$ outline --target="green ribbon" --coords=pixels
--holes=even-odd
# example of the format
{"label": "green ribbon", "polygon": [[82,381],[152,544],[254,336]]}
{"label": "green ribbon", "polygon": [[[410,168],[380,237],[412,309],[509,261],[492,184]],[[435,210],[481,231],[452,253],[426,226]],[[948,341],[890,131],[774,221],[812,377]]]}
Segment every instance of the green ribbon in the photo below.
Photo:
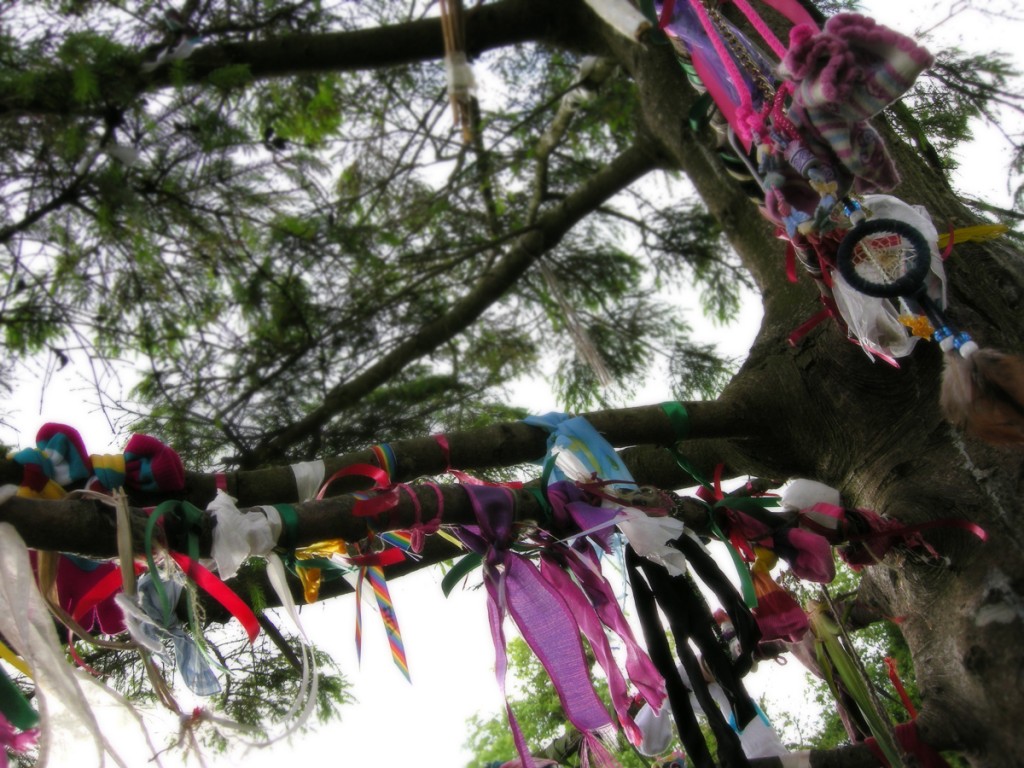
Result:
{"label": "green ribbon", "polygon": [[690,425],[688,412],[683,404],[678,401],[667,401],[660,404],[661,408],[668,418],[676,434],[677,441],[686,440],[689,436]]}
{"label": "green ribbon", "polygon": [[278,547],[286,551],[291,551],[295,549],[298,541],[298,513],[292,505],[288,504],[275,504],[274,507],[278,512],[281,518],[282,524],[282,531],[279,540]]}
{"label": "green ribbon", "polygon": [[742,596],[747,607],[751,609],[755,608],[758,603],[751,575],[749,569],[738,552],[716,523],[712,506],[708,506],[708,517],[711,530],[725,546],[736,568],[740,583]]}
{"label": "green ribbon", "polygon": [[454,564],[450,570],[445,574],[441,586],[444,594],[447,598],[458,582],[465,576],[476,568],[481,566],[483,562],[483,556],[477,553],[469,553]]}
{"label": "green ribbon", "polygon": [[648,35],[647,40],[657,45],[666,45],[671,43],[668,37],[661,28],[660,23],[660,19],[655,6],[654,0],[639,0],[639,9],[644,16],[653,24],[654,30]]}
{"label": "green ribbon", "polygon": [[758,519],[767,509],[777,507],[779,499],[774,496],[760,496],[756,497],[746,496],[725,496],[715,503],[714,507],[732,509],[747,513]]}
{"label": "green ribbon", "polygon": [[[545,517],[545,522],[550,522],[552,518],[552,508],[547,498],[545,491],[540,488],[533,487],[526,489],[527,492],[534,496],[537,500]],[[542,478],[542,487],[546,489],[547,482],[547,478]]]}
{"label": "green ribbon", "polygon": [[160,579],[153,552],[153,540],[158,523],[164,516],[173,510],[178,502],[172,501],[166,501],[157,506],[149,517],[146,526],[144,544],[147,563],[151,577],[154,581],[154,588],[160,603],[164,624],[170,625],[172,617],[172,611],[167,593],[162,580]]}
{"label": "green ribbon", "polygon": [[[184,525],[186,532],[186,544],[187,554],[191,561],[197,562],[199,557],[199,540],[205,515],[204,511],[187,502],[174,500],[164,502],[157,506],[147,522],[145,538],[146,559],[159,601],[165,626],[169,626],[172,620],[173,610],[166,589],[157,569],[153,552],[153,538],[158,521],[169,514]],[[189,588],[187,602],[188,622],[193,634],[196,644],[204,658],[213,662],[207,652],[206,645],[199,625],[194,603],[194,593]]]}
{"label": "green ribbon", "polygon": [[711,115],[710,110],[713,104],[712,99],[709,93],[705,92],[698,97],[689,110],[688,117],[690,128],[695,133],[699,133],[703,128],[709,124]]}
{"label": "green ribbon", "polygon": [[[718,501],[713,507],[706,504],[710,528],[717,538],[724,543],[736,568],[744,601],[748,608],[757,607],[757,600],[752,579],[747,565],[717,524],[714,517],[714,508],[727,507],[740,509],[750,503],[756,504],[759,508],[763,508],[762,500],[745,497],[737,498],[727,497]],[[689,416],[684,405],[676,400],[660,404],[672,425],[678,441],[686,439],[689,433]],[[713,488],[695,467],[677,451],[673,445],[668,448],[679,466],[704,488]]]}
{"label": "green ribbon", "polygon": [[19,688],[8,676],[4,669],[0,666],[0,711],[12,725],[23,731],[36,727],[39,722],[39,714],[31,705]]}
{"label": "green ribbon", "polygon": [[[677,442],[688,439],[690,428],[689,415],[684,405],[678,401],[669,401],[661,403],[661,408],[668,418],[675,433]],[[678,465],[699,484],[707,488],[711,488],[710,484],[703,476],[674,446],[667,447],[675,459]]]}

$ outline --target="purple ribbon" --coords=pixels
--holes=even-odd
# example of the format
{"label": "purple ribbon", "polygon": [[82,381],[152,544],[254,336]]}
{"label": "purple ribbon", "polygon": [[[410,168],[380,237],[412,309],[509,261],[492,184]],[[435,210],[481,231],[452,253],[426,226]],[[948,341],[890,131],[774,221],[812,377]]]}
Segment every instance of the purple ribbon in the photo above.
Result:
{"label": "purple ribbon", "polygon": [[[568,721],[583,734],[586,746],[599,761],[605,753],[598,738],[615,731],[614,721],[594,691],[580,636],[581,630],[588,640],[598,661],[606,672],[616,714],[631,740],[639,738],[639,730],[628,713],[629,701],[626,678],[615,662],[604,627],[616,632],[627,652],[626,674],[652,706],[659,709],[665,697],[664,681],[637,642],[616,601],[612,589],[601,574],[596,554],[588,541],[578,541],[572,548],[550,537],[546,544],[540,570],[527,558],[512,551],[514,498],[508,488],[464,485],[476,517],[476,526],[464,526],[460,535],[466,546],[484,557],[484,579],[488,594],[488,613],[496,657],[496,678],[504,697],[507,666],[503,620],[509,614],[530,648],[541,662],[552,681]],[[553,528],[575,528],[577,524],[567,506],[586,506],[576,488],[567,483],[550,497],[554,508]],[[505,699],[509,722],[524,768],[534,765],[510,706]],[[612,516],[616,511],[590,507],[590,518]]]}
{"label": "purple ribbon", "polygon": [[593,690],[576,622],[570,609],[559,593],[527,559],[511,551],[514,497],[506,487],[463,486],[470,500],[478,526],[464,527],[460,535],[465,544],[484,558],[484,580],[488,595],[488,615],[496,657],[496,677],[502,694],[506,699],[506,709],[515,744],[524,768],[535,767],[505,693],[507,662],[503,624],[506,615],[510,615],[530,648],[535,653],[550,676],[568,720],[585,735],[613,728],[612,720]]}
{"label": "purple ribbon", "polygon": [[[608,540],[614,529],[614,522],[622,513],[620,509],[596,506],[585,500],[585,494],[572,482],[559,482],[548,486],[548,498],[552,506],[552,526],[559,536],[570,536],[573,530],[589,532],[570,546],[559,544],[549,547],[543,558],[572,574],[575,580],[553,576],[565,590],[562,596],[577,595],[581,589],[585,607],[576,607],[569,601],[581,629],[587,637],[609,681],[609,691],[621,724],[632,741],[634,721],[626,715],[630,703],[624,685],[620,688],[615,680],[621,673],[611,656],[603,659],[597,652],[595,643],[607,642],[604,627],[615,633],[626,652],[626,678],[636,686],[642,696],[657,712],[667,697],[664,680],[645,651],[641,648],[618,603],[611,587],[601,572],[598,554],[591,544],[596,544],[606,552],[610,552]],[[589,617],[581,618],[580,612],[588,609],[596,614],[597,622],[591,623]]]}

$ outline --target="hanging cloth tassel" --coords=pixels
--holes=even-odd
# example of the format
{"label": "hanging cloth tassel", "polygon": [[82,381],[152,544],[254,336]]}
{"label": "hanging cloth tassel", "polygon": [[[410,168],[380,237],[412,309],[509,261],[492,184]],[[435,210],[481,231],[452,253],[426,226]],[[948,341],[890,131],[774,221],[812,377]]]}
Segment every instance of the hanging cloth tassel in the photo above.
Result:
{"label": "hanging cloth tassel", "polygon": [[796,643],[807,631],[809,627],[807,616],[793,597],[772,579],[770,572],[779,559],[771,550],[760,547],[754,547],[757,558],[751,570],[758,601],[758,605],[754,613],[764,641],[782,639]]}
{"label": "hanging cloth tassel", "polygon": [[[716,764],[705,741],[690,701],[690,693],[679,674],[658,614],[660,606],[670,622],[681,664],[691,683],[697,701],[705,712],[718,744],[718,756],[723,766],[748,766],[736,733],[727,724],[704,683],[700,665],[689,645],[689,620],[686,615],[688,607],[679,604],[693,596],[693,584],[683,576],[670,577],[663,567],[640,558],[631,548],[627,547],[626,554],[627,571],[641,625],[651,658],[665,679],[671,711],[686,752],[695,768],[715,768]],[[744,725],[755,716],[748,697],[742,712],[737,711],[738,722]],[[694,624],[704,623],[708,633],[714,620],[710,617],[698,616]],[[713,649],[702,649],[722,657],[724,653],[715,641]],[[673,597],[682,599],[678,603]]]}
{"label": "hanging cloth tassel", "polygon": [[952,348],[945,353],[946,364],[940,398],[940,405],[948,421],[972,435],[991,444],[1016,446],[1024,444],[1024,361],[1020,357],[988,349],[978,349],[974,341],[959,342],[959,336],[952,341]]}
{"label": "hanging cloth tassel", "polygon": [[[463,526],[459,534],[468,548],[484,557],[484,580],[488,596],[488,613],[496,657],[496,678],[504,698],[507,662],[503,624],[506,616],[511,616],[527,644],[541,662],[553,683],[568,721],[583,735],[583,766],[589,754],[602,766],[613,760],[601,740],[612,738],[615,730],[614,722],[593,689],[577,623],[562,594],[540,574],[535,565],[511,549],[515,537],[513,528],[514,508],[512,493],[506,488],[483,486],[464,486],[478,524],[474,526]],[[514,742],[525,767],[530,768],[535,765],[506,697],[507,715]]]}
{"label": "hanging cloth tassel", "polygon": [[0,632],[26,661],[32,670],[37,684],[36,697],[42,717],[39,765],[45,765],[57,741],[53,737],[53,727],[58,726],[79,745],[92,744],[94,757],[100,762],[108,755],[122,768],[126,765],[103,734],[81,687],[82,680],[66,662],[45,602],[36,587],[25,544],[12,526],[3,522],[0,526],[0,564],[2,571],[0,582]]}
{"label": "hanging cloth tassel", "polygon": [[741,677],[751,670],[753,662],[753,655],[761,636],[761,632],[743,597],[719,568],[709,553],[699,542],[688,536],[683,536],[676,540],[676,546],[683,552],[694,571],[700,574],[700,578],[712,591],[722,605],[732,625],[739,648],[739,655],[734,661],[735,675]]}

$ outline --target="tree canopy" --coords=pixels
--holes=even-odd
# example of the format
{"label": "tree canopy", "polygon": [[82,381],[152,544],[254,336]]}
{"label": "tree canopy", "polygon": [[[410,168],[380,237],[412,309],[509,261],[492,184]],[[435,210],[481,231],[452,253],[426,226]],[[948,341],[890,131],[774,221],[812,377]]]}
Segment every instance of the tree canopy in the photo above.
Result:
{"label": "tree canopy", "polygon": [[[98,384],[122,374],[133,389],[103,405],[175,447],[190,470],[172,494],[152,487],[130,495],[136,529],[159,501],[205,507],[222,486],[244,507],[291,503],[297,511],[292,548],[332,539],[363,541],[368,531],[358,495],[306,502],[291,463],[323,458],[327,474],[358,464],[378,489],[458,469],[509,479],[516,466],[543,458],[547,434],[506,401],[506,383],[533,371],[552,372],[566,410],[583,411],[640,485],[677,490],[697,478],[759,476],[773,489],[798,476],[838,488],[847,509],[869,508],[907,526],[966,520],[989,533],[983,546],[955,524],[926,529],[937,558],[915,558],[899,547],[868,569],[855,603],[874,619],[900,615],[925,705],[915,727],[936,748],[961,750],[979,765],[1012,765],[1021,695],[1005,671],[1020,668],[1020,616],[1019,450],[991,447],[947,424],[937,406],[943,354],[927,343],[895,367],[869,362],[836,322],[817,324],[793,344],[791,334],[821,308],[811,279],[788,280],[784,245],[716,151],[708,101],[692,89],[675,50],[655,24],[633,37],[609,26],[586,1],[497,0],[442,14],[435,3],[187,0],[180,7],[95,0],[37,0],[0,10],[0,275],[5,384],[12,388],[25,361],[80,367]],[[939,231],[1021,217],[1016,211],[959,198],[945,178],[973,118],[1020,107],[1005,59],[950,51],[877,123],[903,179],[895,194],[927,209]],[[1018,309],[1024,285],[1019,238],[957,243],[948,264],[950,313],[984,345],[1015,352],[1024,343]],[[0,511],[30,547],[109,559],[118,553],[110,517],[98,501],[12,499]],[[680,298],[725,322],[758,292],[765,311],[760,333],[743,365],[722,358],[679,317]],[[474,497],[458,485],[396,486],[387,528],[417,527],[436,516],[449,526],[473,526]],[[667,377],[689,431],[660,406],[616,409],[652,375]],[[208,553],[212,523],[186,521],[179,508],[166,522],[169,543]],[[454,68],[451,21],[478,78],[475,91],[449,87],[444,67]],[[452,558],[452,544],[430,535],[422,558],[386,567],[391,577]],[[542,499],[516,490],[516,523],[543,519]],[[234,583],[249,602],[268,588],[259,569]],[[6,481],[25,482],[22,462],[0,466]],[[341,581],[323,584],[322,599],[351,590]],[[685,522],[706,537],[717,533],[692,516]],[[367,487],[349,478],[334,493]]]}

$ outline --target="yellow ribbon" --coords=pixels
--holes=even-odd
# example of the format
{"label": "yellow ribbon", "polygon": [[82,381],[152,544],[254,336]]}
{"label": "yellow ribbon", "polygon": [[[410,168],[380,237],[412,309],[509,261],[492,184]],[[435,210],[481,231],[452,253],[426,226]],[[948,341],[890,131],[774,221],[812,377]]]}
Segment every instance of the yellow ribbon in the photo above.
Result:
{"label": "yellow ribbon", "polygon": [[[977,225],[953,230],[954,243],[958,244],[966,242],[982,242],[993,239],[1005,233],[1009,228],[1002,224],[989,224],[985,225]],[[949,233],[939,234],[937,243],[939,248],[945,248],[949,240]]]}
{"label": "yellow ribbon", "polygon": [[[346,543],[340,539],[335,539],[316,543],[307,547],[296,549],[294,553],[297,560],[304,560],[320,558],[330,558],[335,555],[346,556],[348,552]],[[317,601],[322,578],[321,568],[302,567],[295,569],[303,587],[305,601],[308,605]]]}
{"label": "yellow ribbon", "polygon": [[23,659],[14,653],[7,645],[0,641],[0,659],[7,662],[21,673],[28,677],[32,678],[32,674],[28,666]]}

